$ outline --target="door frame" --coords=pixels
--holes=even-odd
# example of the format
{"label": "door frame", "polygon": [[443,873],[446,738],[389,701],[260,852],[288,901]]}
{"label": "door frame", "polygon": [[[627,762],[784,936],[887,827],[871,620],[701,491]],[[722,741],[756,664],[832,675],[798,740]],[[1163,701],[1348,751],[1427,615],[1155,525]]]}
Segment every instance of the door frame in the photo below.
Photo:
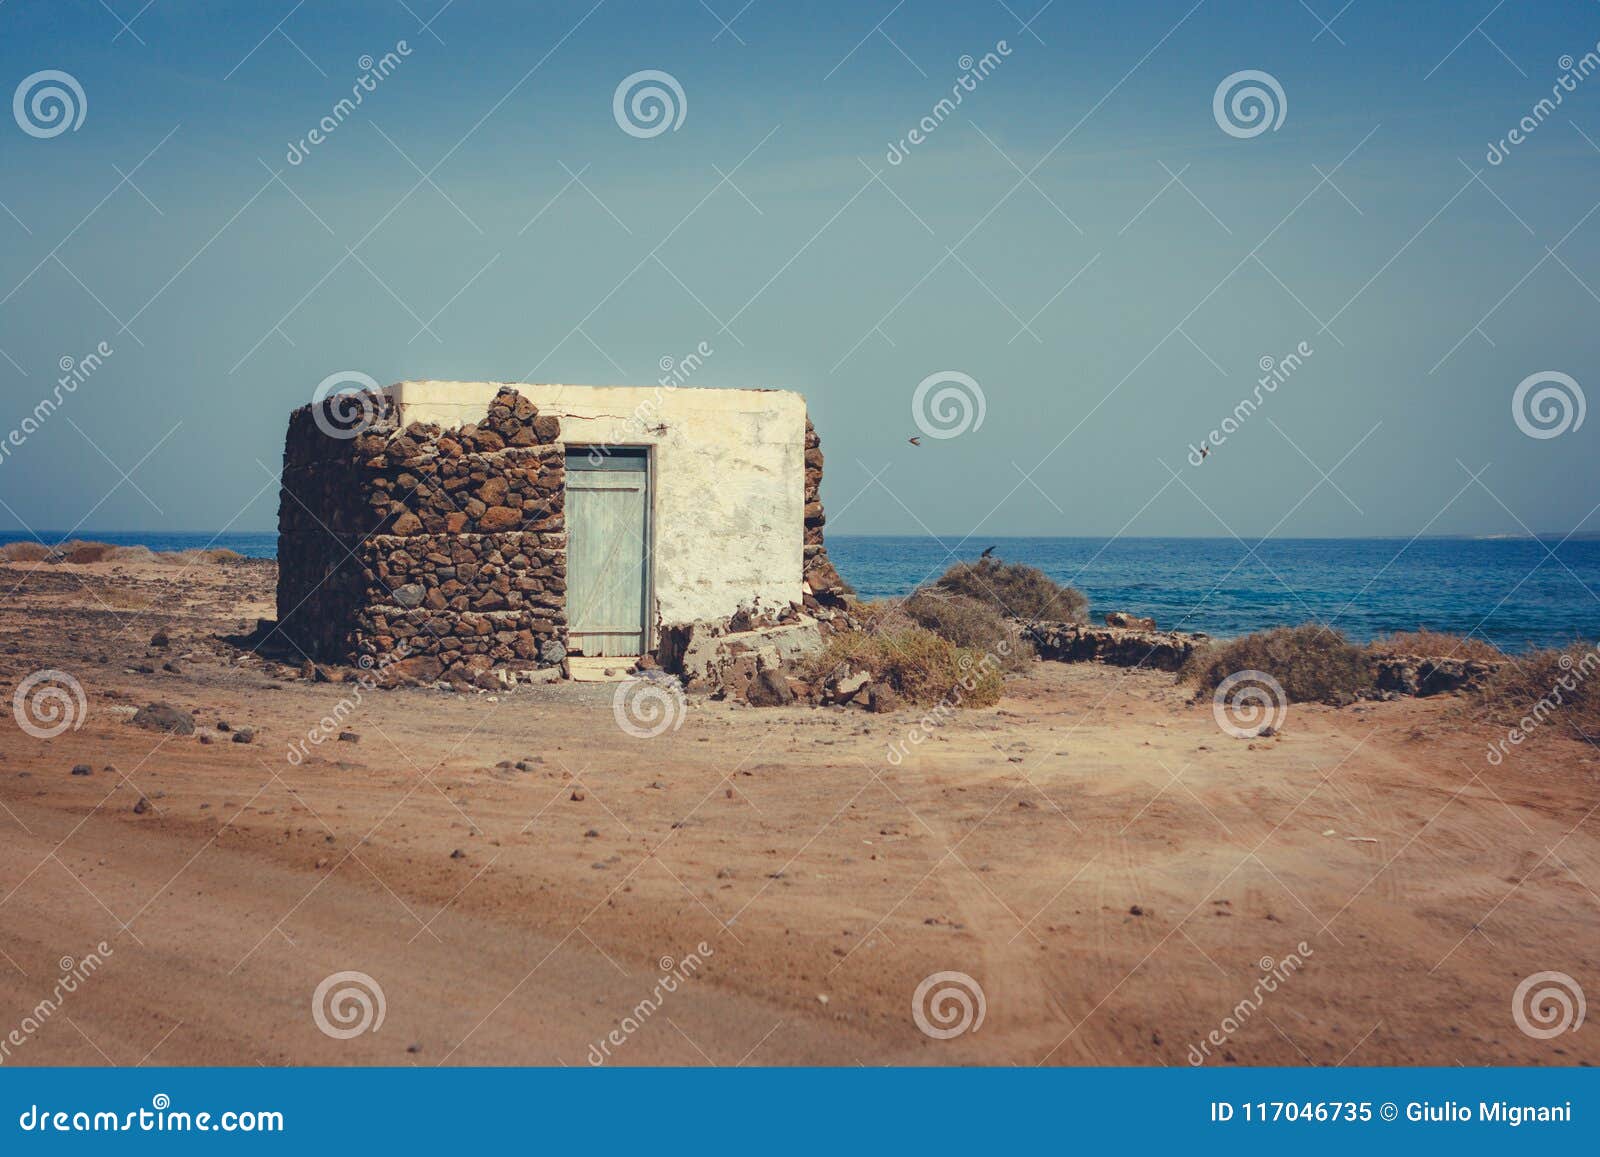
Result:
{"label": "door frame", "polygon": [[[616,451],[641,452],[645,463],[645,518],[641,648],[641,654],[653,653],[657,645],[657,634],[655,624],[656,591],[656,573],[655,554],[657,521],[656,498],[656,447],[650,443],[607,442],[589,443],[568,441],[563,443],[563,490],[569,485],[572,471],[566,468],[566,456],[576,454],[587,455],[597,451],[607,456]],[[571,526],[568,522],[568,496],[563,494],[563,524],[570,547]],[[567,616],[570,594],[570,586],[563,597],[563,617]],[[566,627],[570,631],[571,623],[568,617]]]}

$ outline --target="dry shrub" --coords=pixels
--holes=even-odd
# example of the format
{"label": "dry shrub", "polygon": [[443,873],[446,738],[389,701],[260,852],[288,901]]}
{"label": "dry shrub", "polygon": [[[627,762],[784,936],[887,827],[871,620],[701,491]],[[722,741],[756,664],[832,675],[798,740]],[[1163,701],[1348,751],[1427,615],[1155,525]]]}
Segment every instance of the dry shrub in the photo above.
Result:
{"label": "dry shrub", "polygon": [[92,564],[106,561],[116,548],[104,543],[80,541],[73,540],[60,545],[56,550],[62,561],[73,564]]}
{"label": "dry shrub", "polygon": [[1202,692],[1212,692],[1227,676],[1242,670],[1260,670],[1272,676],[1283,688],[1290,702],[1319,702],[1340,705],[1353,701],[1358,692],[1374,688],[1374,676],[1367,651],[1349,642],[1342,632],[1309,623],[1294,627],[1280,627],[1195,651],[1180,673],[1180,678],[1194,681]]}
{"label": "dry shrub", "polygon": [[1391,633],[1380,637],[1369,644],[1369,649],[1376,654],[1420,657],[1434,659],[1451,658],[1469,661],[1502,662],[1507,657],[1500,649],[1482,639],[1443,632],[1435,632],[1423,626],[1416,631]]}
{"label": "dry shrub", "polygon": [[38,542],[26,541],[19,541],[0,546],[0,558],[7,562],[37,562],[46,559],[52,553],[49,548]]}
{"label": "dry shrub", "polygon": [[144,545],[114,547],[109,557],[114,561],[128,563],[153,561],[159,556]]}
{"label": "dry shrub", "polygon": [[155,558],[162,564],[187,566],[197,564],[228,563],[244,560],[244,556],[228,548],[214,548],[208,549],[190,548],[184,550],[168,552],[157,552]]}
{"label": "dry shrub", "polygon": [[951,594],[936,588],[923,588],[904,600],[901,610],[916,624],[961,647],[994,657],[1003,671],[1018,672],[1028,667],[1034,649],[1021,635],[1014,622],[1005,618],[989,604],[963,595]]}
{"label": "dry shrub", "polygon": [[989,558],[953,564],[932,586],[935,590],[972,599],[986,604],[1002,614],[1029,622],[1048,621],[1083,622],[1087,615],[1088,599],[1080,590],[1056,583],[1036,567]]}
{"label": "dry shrub", "polygon": [[945,701],[962,706],[987,706],[999,701],[1004,679],[994,660],[970,649],[960,647],[922,627],[913,625],[894,630],[851,630],[832,635],[823,651],[809,659],[806,674],[820,683],[843,666],[870,673],[874,681],[884,681],[910,705],[929,706]]}
{"label": "dry shrub", "polygon": [[1600,740],[1600,645],[1576,642],[1563,649],[1545,649],[1517,656],[1501,665],[1473,695],[1480,712],[1487,720],[1532,734],[1545,726],[1576,739]]}

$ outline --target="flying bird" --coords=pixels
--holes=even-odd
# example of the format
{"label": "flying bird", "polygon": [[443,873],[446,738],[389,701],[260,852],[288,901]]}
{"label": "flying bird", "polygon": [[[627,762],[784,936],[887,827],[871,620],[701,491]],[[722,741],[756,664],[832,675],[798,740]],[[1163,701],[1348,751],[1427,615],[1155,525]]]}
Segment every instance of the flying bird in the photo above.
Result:
{"label": "flying bird", "polygon": [[1206,458],[1210,453],[1208,446],[1203,442],[1199,448],[1202,459]]}
{"label": "flying bird", "polygon": [[920,446],[921,444],[921,438],[914,436],[908,438],[909,445]]}
{"label": "flying bird", "polygon": [[995,546],[988,546],[980,555],[980,559],[987,559],[991,557],[995,549]]}

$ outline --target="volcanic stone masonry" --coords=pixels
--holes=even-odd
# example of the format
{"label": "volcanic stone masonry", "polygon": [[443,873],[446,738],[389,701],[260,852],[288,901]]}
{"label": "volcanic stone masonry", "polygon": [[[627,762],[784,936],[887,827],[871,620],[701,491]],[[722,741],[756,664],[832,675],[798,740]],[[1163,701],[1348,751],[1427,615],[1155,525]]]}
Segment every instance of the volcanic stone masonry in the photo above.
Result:
{"label": "volcanic stone masonry", "polygon": [[852,589],[835,570],[827,554],[824,539],[825,514],[820,498],[820,489],[824,460],[819,437],[809,417],[806,422],[805,447],[803,576],[811,589],[811,595],[806,599],[807,609],[815,613],[840,605],[844,595],[853,593]]}
{"label": "volcanic stone masonry", "polygon": [[[558,442],[561,423],[510,387],[498,392],[483,422],[452,429],[414,423],[400,431],[387,395],[342,393],[291,414],[280,497],[278,619],[282,633],[310,659],[376,666],[399,678],[487,684],[494,668],[554,666],[565,657],[564,449]],[[347,436],[353,406],[362,409],[357,434]]]}

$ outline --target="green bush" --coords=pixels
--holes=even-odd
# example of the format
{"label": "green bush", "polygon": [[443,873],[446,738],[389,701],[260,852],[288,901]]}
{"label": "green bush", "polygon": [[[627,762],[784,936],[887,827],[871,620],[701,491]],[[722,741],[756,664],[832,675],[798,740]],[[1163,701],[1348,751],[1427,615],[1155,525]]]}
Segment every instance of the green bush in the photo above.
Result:
{"label": "green bush", "polygon": [[1243,670],[1260,670],[1272,676],[1282,687],[1290,702],[1318,702],[1340,705],[1353,701],[1359,692],[1374,689],[1375,678],[1368,652],[1352,643],[1339,631],[1309,623],[1294,627],[1283,627],[1256,633],[1195,651],[1180,673],[1180,679],[1195,682],[1202,693],[1212,692],[1227,676]]}
{"label": "green bush", "polygon": [[988,605],[1000,613],[1029,623],[1043,621],[1084,622],[1089,601],[1081,591],[1055,582],[1037,568],[1018,563],[1006,563],[993,557],[972,562],[957,562],[931,585],[935,591],[966,597]]}

